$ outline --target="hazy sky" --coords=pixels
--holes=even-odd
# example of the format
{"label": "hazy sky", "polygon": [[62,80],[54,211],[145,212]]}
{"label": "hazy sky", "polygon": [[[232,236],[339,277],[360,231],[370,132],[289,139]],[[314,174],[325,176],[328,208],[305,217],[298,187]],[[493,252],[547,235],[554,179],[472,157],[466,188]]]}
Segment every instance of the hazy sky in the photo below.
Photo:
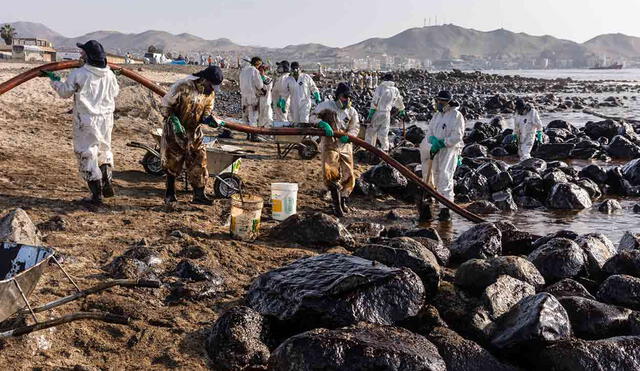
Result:
{"label": "hazy sky", "polygon": [[95,30],[114,30],[127,33],[136,33],[151,29],[178,33],[187,32],[208,39],[226,37],[237,43],[275,47],[312,42],[341,47],[372,37],[389,37],[408,28],[422,26],[425,18],[433,24],[437,15],[439,24],[444,22],[488,32],[501,27],[514,31],[538,35],[546,34],[579,42],[583,42],[599,34],[619,32],[640,37],[640,0],[374,0],[103,0],[18,0],[5,4],[0,12],[0,21],[13,21],[17,20],[41,22],[66,36],[79,36]]}

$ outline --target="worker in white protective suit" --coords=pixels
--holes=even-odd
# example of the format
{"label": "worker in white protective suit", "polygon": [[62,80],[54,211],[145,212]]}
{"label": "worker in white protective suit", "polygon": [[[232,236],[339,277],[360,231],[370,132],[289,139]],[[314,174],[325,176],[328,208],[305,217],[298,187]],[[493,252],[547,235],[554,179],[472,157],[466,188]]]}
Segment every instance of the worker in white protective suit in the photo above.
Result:
{"label": "worker in white protective suit", "polygon": [[[458,109],[458,103],[453,101],[451,93],[447,91],[441,91],[436,98],[437,111],[431,120],[426,131],[425,137],[420,146],[423,180],[434,188],[448,200],[454,201],[454,174],[458,164],[459,156],[464,145],[463,140],[465,128],[465,120],[462,114]],[[418,207],[421,221],[428,221],[433,218],[428,204],[424,203],[424,196],[418,200]],[[440,211],[439,220],[448,222],[451,218],[449,208],[443,207]]]}
{"label": "worker in white protective suit", "polygon": [[[257,57],[253,57],[250,62],[250,65],[245,66],[240,73],[239,77],[241,96],[241,100],[243,119],[249,126],[256,127],[259,114],[259,99],[262,94],[264,94],[264,81],[258,69],[262,64],[261,58]],[[257,141],[257,135],[253,134],[247,134],[247,139],[251,141]]]}
{"label": "worker in white protective suit", "polygon": [[257,123],[259,127],[270,127],[273,122],[272,95],[273,80],[267,76],[267,72],[270,68],[266,64],[262,64],[258,69],[264,84],[264,89],[263,87],[262,93],[259,97],[259,108],[258,121]]}
{"label": "worker in white protective suit", "polygon": [[93,39],[84,44],[76,44],[81,50],[82,58],[85,62],[83,66],[72,71],[64,82],[54,73],[47,71],[43,71],[43,76],[48,76],[51,80],[52,88],[63,98],[74,97],[73,120],[73,141],[74,151],[78,160],[80,174],[87,183],[91,193],[90,204],[101,205],[103,196],[107,198],[115,196],[112,181],[112,168],[114,164],[113,154],[111,148],[111,138],[114,121],[115,99],[119,93],[119,86],[115,75],[107,65],[106,54],[101,44]]}
{"label": "worker in white protective suit", "polygon": [[383,78],[383,82],[378,86],[374,92],[367,120],[370,121],[365,133],[365,141],[374,147],[379,140],[383,151],[389,151],[389,140],[388,135],[390,130],[391,116],[391,111],[395,106],[399,111],[398,116],[405,116],[405,108],[402,97],[398,88],[396,87],[391,74],[386,74]]}
{"label": "worker in white protective suit", "polygon": [[285,78],[284,90],[280,99],[285,99],[290,98],[291,121],[297,123],[308,123],[312,104],[311,99],[315,100],[316,104],[321,103],[321,98],[320,93],[312,77],[300,71],[300,67],[298,61],[291,63],[291,71],[289,77]]}
{"label": "worker in white protective suit", "polygon": [[518,154],[521,161],[531,158],[531,152],[535,141],[542,143],[542,131],[543,127],[538,112],[533,106],[526,104],[522,99],[518,99],[515,104],[516,112],[514,119],[514,138],[518,145]]}
{"label": "worker in white protective suit", "polygon": [[277,79],[273,82],[272,95],[272,99],[274,103],[273,111],[274,113],[274,120],[280,122],[288,121],[289,105],[289,98],[284,98],[286,86],[285,85],[286,79],[289,77],[290,65],[288,61],[284,60],[278,64],[277,72],[280,74]]}
{"label": "worker in white protective suit", "polygon": [[321,151],[323,179],[332,196],[334,213],[338,218],[349,212],[347,205],[348,199],[355,186],[356,177],[353,158],[353,147],[346,134],[338,138],[333,137],[335,131],[339,131],[356,137],[359,130],[359,117],[355,108],[351,106],[351,88],[343,82],[338,84],[333,100],[327,100],[317,105],[310,119],[325,131],[326,136],[322,138],[320,147]]}

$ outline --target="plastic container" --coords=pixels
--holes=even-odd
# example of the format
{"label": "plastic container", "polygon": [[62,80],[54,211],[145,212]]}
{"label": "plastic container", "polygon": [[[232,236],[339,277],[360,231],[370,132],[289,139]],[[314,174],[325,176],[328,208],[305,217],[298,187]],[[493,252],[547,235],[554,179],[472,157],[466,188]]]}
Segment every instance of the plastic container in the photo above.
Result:
{"label": "plastic container", "polygon": [[281,222],[297,212],[297,199],[298,183],[271,183],[272,218]]}
{"label": "plastic container", "polygon": [[232,238],[244,241],[252,241],[256,239],[259,234],[261,214],[263,205],[263,200],[260,196],[246,195],[234,194],[231,198],[231,214],[230,233]]}

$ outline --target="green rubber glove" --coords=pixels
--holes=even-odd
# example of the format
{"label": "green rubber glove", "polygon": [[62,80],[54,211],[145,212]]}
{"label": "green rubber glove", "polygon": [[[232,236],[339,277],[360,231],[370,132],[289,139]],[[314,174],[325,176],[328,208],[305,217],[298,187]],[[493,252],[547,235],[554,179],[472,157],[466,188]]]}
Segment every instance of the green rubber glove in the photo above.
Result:
{"label": "green rubber glove", "polygon": [[50,71],[41,71],[41,75],[44,77],[48,77],[51,81],[55,81],[57,82],[61,80],[60,76],[59,76],[54,73]]}
{"label": "green rubber glove", "polygon": [[370,108],[367,118],[367,120],[371,120],[376,111],[376,109],[372,108]]}
{"label": "green rubber glove", "polygon": [[213,128],[217,128],[225,125],[224,121],[220,120],[220,121],[217,120],[211,115],[206,118],[203,121],[204,124],[209,126]]}
{"label": "green rubber glove", "polygon": [[344,144],[348,143],[350,140],[348,136],[344,135],[339,138],[340,142]]}
{"label": "green rubber glove", "polygon": [[539,130],[536,133],[536,140],[540,143],[544,142],[543,141],[543,132]]}
{"label": "green rubber glove", "polygon": [[399,117],[403,117],[407,115],[406,114],[405,110],[400,110],[402,111],[399,111],[398,115]]}
{"label": "green rubber glove", "polygon": [[512,134],[511,137],[512,140],[517,143],[518,141],[518,135],[516,134]]}
{"label": "green rubber glove", "polygon": [[333,137],[334,133],[332,128],[331,127],[328,123],[324,121],[320,121],[318,125],[319,127],[325,131],[325,136],[329,137]]}
{"label": "green rubber glove", "polygon": [[313,93],[313,96],[317,105],[318,104],[321,102],[321,97],[319,92],[317,91]]}
{"label": "green rubber glove", "polygon": [[286,112],[286,100],[284,98],[280,98],[277,103],[277,108],[278,106],[281,110],[283,114],[284,113]]}
{"label": "green rubber glove", "polygon": [[261,75],[261,78],[264,84],[265,83],[267,82],[267,76]]}
{"label": "green rubber glove", "polygon": [[173,126],[173,129],[176,134],[180,136],[185,136],[186,132],[180,121],[178,117],[174,115],[170,115],[169,119]]}
{"label": "green rubber glove", "polygon": [[439,149],[442,149],[446,147],[446,145],[444,141],[445,140],[439,139],[438,140]]}
{"label": "green rubber glove", "polygon": [[463,165],[462,158],[462,156],[458,155],[457,158],[457,167],[459,167]]}

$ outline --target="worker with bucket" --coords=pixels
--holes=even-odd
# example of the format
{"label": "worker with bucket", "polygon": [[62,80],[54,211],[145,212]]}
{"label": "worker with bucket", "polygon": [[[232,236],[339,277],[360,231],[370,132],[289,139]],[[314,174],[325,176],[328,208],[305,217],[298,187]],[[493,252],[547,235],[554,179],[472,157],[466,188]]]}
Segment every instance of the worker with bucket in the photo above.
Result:
{"label": "worker with bucket", "polygon": [[175,181],[185,167],[188,180],[193,188],[193,204],[212,205],[212,200],[205,195],[205,188],[208,177],[206,148],[203,143],[202,123],[214,127],[225,124],[213,117],[213,111],[215,98],[214,87],[220,85],[224,79],[222,70],[217,66],[210,66],[203,70],[180,80],[173,84],[161,101],[161,110],[165,120],[161,142],[161,163],[167,174],[166,184],[165,203],[170,206],[174,205],[177,201],[175,187]]}
{"label": "worker with bucket", "polygon": [[48,71],[42,71],[43,75],[50,78],[53,89],[63,98],[74,96],[73,121],[73,141],[74,151],[78,160],[80,174],[87,183],[92,196],[88,201],[94,205],[101,205],[103,196],[108,198],[115,195],[112,183],[112,168],[114,164],[113,154],[111,150],[111,137],[114,121],[115,99],[119,93],[119,86],[115,75],[107,65],[106,54],[101,44],[93,39],[83,44],[76,44],[81,50],[81,59],[85,62],[83,66],[72,71],[64,82],[55,73]]}
{"label": "worker with bucket", "polygon": [[[463,140],[465,128],[465,120],[462,114],[458,109],[459,104],[453,100],[451,93],[447,91],[441,91],[436,98],[437,111],[431,120],[426,131],[425,137],[420,146],[423,180],[428,184],[434,186],[437,191],[450,201],[454,201],[454,174],[458,164],[459,156],[464,145]],[[433,220],[429,204],[425,202],[424,197],[419,197],[417,204],[421,222]],[[447,221],[451,220],[449,208],[444,207],[440,210],[439,221]]]}
{"label": "worker with bucket", "polygon": [[324,180],[325,184],[331,193],[334,213],[337,217],[341,217],[348,212],[347,201],[355,185],[356,176],[354,170],[353,149],[348,136],[343,136],[339,138],[333,138],[334,131],[340,131],[355,136],[359,130],[359,117],[355,108],[351,106],[351,90],[348,84],[341,82],[337,87],[333,100],[326,100],[318,105],[310,119],[312,123],[316,123],[326,132],[320,144]]}

